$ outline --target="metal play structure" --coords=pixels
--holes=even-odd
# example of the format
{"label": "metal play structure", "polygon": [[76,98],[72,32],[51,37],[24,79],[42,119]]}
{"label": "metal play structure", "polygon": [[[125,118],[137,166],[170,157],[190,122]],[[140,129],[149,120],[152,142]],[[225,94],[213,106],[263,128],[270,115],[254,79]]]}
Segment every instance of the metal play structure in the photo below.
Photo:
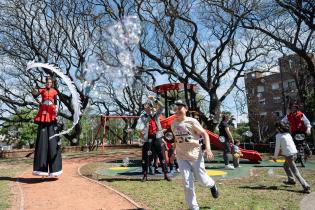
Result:
{"label": "metal play structure", "polygon": [[[196,112],[197,108],[196,99],[196,93],[197,87],[195,84],[175,83],[171,83],[169,84],[165,84],[157,86],[151,90],[164,99],[165,113],[165,119],[161,120],[161,124],[163,128],[169,130],[172,123],[175,118],[175,115],[171,115],[170,107],[177,99],[184,98],[188,106],[189,110],[189,115],[193,117],[198,117],[198,112]],[[101,116],[101,120],[99,125],[94,139],[92,145],[95,145],[95,140],[101,129],[102,129],[102,135],[100,145],[104,145],[104,140],[107,132],[116,133],[108,126],[108,121],[115,118],[126,119],[136,119],[140,116]],[[241,149],[243,156],[242,158],[250,160],[252,162],[258,162],[262,160],[262,156],[258,151],[252,150]],[[223,150],[223,144],[219,140],[219,136],[212,132],[208,130],[206,130],[209,136],[212,147],[219,150]]]}

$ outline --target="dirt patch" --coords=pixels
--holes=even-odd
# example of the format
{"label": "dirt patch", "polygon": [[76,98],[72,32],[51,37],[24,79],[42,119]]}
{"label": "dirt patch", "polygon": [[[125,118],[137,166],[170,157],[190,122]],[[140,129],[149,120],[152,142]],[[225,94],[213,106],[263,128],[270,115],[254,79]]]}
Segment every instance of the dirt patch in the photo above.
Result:
{"label": "dirt patch", "polygon": [[17,195],[14,198],[14,204],[12,209],[30,209],[34,210],[51,209],[58,209],[62,210],[73,209],[79,210],[94,209],[137,209],[137,206],[120,195],[109,189],[96,183],[94,183],[79,176],[77,171],[80,166],[89,162],[122,158],[126,156],[137,155],[137,152],[131,152],[131,153],[120,155],[112,155],[103,157],[81,158],[63,160],[63,175],[58,179],[34,177],[31,173],[31,168],[29,169],[18,177],[18,181],[13,188],[13,193]]}

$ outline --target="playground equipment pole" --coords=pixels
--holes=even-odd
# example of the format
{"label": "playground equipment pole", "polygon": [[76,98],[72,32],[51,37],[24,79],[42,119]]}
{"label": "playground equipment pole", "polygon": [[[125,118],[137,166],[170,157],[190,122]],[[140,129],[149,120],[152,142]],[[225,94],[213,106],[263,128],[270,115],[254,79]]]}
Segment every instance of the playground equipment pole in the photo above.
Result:
{"label": "playground equipment pole", "polygon": [[104,140],[106,133],[106,122],[107,120],[105,115],[104,117],[104,122],[103,133],[101,143],[102,141],[102,152],[104,152]]}

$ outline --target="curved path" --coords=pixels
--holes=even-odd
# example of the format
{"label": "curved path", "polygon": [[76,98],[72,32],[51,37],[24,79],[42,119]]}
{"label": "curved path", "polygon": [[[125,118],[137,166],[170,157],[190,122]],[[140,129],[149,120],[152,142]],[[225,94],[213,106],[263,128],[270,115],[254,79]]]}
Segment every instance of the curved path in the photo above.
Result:
{"label": "curved path", "polygon": [[[78,168],[83,165],[91,161],[104,160],[104,158],[104,157],[94,158],[63,160],[63,175],[58,180],[50,178],[43,179],[32,176],[30,169],[19,176],[13,190],[16,196],[12,209],[27,210],[47,210],[51,209],[70,210],[93,210],[108,209],[112,210],[119,209],[139,209],[140,206],[127,197],[122,196],[116,192],[99,184],[83,178],[78,174]],[[105,158],[106,161],[111,159],[114,157],[109,158]]]}

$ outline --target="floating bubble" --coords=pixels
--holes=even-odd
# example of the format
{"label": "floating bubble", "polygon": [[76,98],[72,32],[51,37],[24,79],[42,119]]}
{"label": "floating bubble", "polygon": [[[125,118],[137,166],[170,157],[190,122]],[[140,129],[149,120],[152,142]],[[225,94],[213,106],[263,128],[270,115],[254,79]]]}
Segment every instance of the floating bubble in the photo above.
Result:
{"label": "floating bubble", "polygon": [[108,95],[99,91],[105,87],[97,86],[99,87],[91,87],[91,84],[87,83],[83,85],[87,93],[89,93],[98,99],[103,100],[107,97],[111,96],[115,96],[116,98],[123,97],[123,93],[122,89],[133,84],[133,80],[135,73],[136,66],[133,51],[134,46],[140,42],[141,26],[139,18],[136,16],[127,16],[102,30],[104,31],[98,34],[94,34],[92,39],[96,41],[101,42],[102,46],[108,47],[109,53],[113,53],[113,60],[110,56],[102,59],[92,55],[84,68],[84,78],[88,81],[92,81],[97,78],[101,78],[96,82],[110,85],[114,88],[115,92],[114,94],[111,93]]}

